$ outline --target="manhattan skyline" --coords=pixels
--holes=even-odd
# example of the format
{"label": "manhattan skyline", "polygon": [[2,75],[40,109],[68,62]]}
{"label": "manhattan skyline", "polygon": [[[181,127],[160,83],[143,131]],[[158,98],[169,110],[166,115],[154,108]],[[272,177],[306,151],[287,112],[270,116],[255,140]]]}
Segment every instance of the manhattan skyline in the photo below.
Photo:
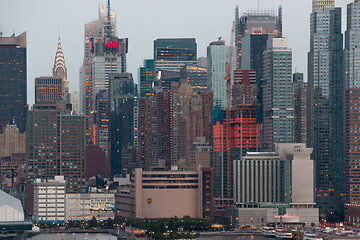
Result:
{"label": "manhattan skyline", "polygon": [[[198,57],[206,57],[206,47],[220,36],[229,44],[231,24],[234,19],[235,7],[239,6],[240,14],[249,10],[257,10],[257,1],[247,2],[237,0],[217,1],[219,0],[173,1],[158,0],[148,1],[141,0],[137,1],[111,1],[111,7],[117,14],[117,33],[120,38],[129,38],[129,52],[127,56],[127,71],[133,74],[135,82],[138,83],[138,70],[144,59],[151,59],[153,55],[153,41],[158,38],[184,37],[195,37],[198,44]],[[68,71],[68,77],[70,88],[70,92],[79,91],[79,69],[82,65],[84,44],[84,24],[98,18],[98,2],[106,5],[107,1],[91,0],[67,1],[55,2],[35,0],[30,2],[23,0],[3,1],[0,16],[0,32],[3,32],[3,37],[10,36],[14,33],[18,35],[25,31],[27,32],[28,88],[28,102],[31,106],[34,102],[34,83],[36,77],[50,75],[57,47],[59,33]],[[312,1],[262,0],[260,4],[260,10],[276,10],[280,4],[283,8],[283,36],[289,39],[289,48],[293,50],[293,71],[303,72],[307,80],[307,53],[309,49],[309,19]],[[345,31],[346,4],[352,2],[348,0],[337,0],[334,5],[342,8],[342,31]]]}

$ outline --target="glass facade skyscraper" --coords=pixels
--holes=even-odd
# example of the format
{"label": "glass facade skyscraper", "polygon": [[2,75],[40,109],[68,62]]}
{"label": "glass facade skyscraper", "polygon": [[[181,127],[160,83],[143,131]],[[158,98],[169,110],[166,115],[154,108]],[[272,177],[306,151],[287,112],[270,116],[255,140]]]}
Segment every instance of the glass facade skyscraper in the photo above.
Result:
{"label": "glass facade skyscraper", "polygon": [[292,51],[287,48],[287,38],[274,38],[269,40],[268,49],[264,53],[264,75],[262,80],[263,84],[263,146],[264,150],[269,150],[273,151],[276,143],[292,143],[294,140],[294,114],[292,88]]}
{"label": "glass facade skyscraper", "polygon": [[[224,78],[226,75],[226,63],[228,60],[228,56],[230,51],[229,48],[225,45],[225,41],[220,39],[217,41],[209,43],[211,44],[207,47],[208,75],[207,73],[208,85],[208,90],[215,92],[213,98],[213,103],[214,107],[218,106],[223,109],[225,109],[227,105],[226,80],[225,82]],[[231,70],[235,70],[236,66],[236,53],[235,55],[236,50],[234,48],[232,66]]]}
{"label": "glass facade skyscraper", "polygon": [[140,97],[149,97],[153,96],[153,85],[155,81],[155,71],[154,60],[152,59],[146,59],[148,60],[144,60],[144,66],[139,68],[140,82]]}
{"label": "glass facade skyscraper", "polygon": [[310,94],[309,106],[310,116],[308,120],[310,124],[311,132],[310,140],[316,167],[316,201],[317,205],[320,209],[320,215],[325,216],[330,213],[341,214],[342,208],[342,200],[340,195],[343,191],[343,166],[343,91],[343,37],[341,31],[341,8],[333,8],[335,1],[324,1],[314,0],[310,21],[310,51],[308,54],[308,82]]}

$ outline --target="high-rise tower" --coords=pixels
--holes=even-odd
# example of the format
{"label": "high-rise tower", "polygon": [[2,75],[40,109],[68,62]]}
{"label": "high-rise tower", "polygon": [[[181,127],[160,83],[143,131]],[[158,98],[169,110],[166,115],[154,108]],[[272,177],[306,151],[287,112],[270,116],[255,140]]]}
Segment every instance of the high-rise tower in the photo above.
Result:
{"label": "high-rise tower", "polygon": [[0,113],[0,132],[2,132],[4,127],[9,123],[14,121],[19,128],[20,133],[24,133],[26,127],[27,97],[27,78],[26,74],[27,70],[26,63],[26,31],[20,35],[16,37],[14,33],[11,37],[0,37]]}
{"label": "high-rise tower", "polygon": [[345,34],[345,58],[345,81],[346,79],[345,101],[345,154],[344,158],[345,162],[346,195],[345,216],[346,221],[358,223],[358,214],[360,207],[360,175],[357,168],[360,163],[360,159],[359,152],[360,144],[357,139],[360,139],[360,105],[359,101],[360,97],[360,76],[358,73],[360,69],[360,63],[359,65],[360,55],[360,2],[356,0],[355,1],[347,5],[347,28]]}
{"label": "high-rise tower", "polygon": [[80,69],[80,89],[82,105],[82,110],[87,119],[87,140],[88,144],[96,144],[96,127],[94,124],[94,111],[95,97],[98,91],[106,89],[109,82],[109,74],[125,72],[126,68],[127,39],[121,39],[116,37],[116,29],[115,12],[110,9],[110,1],[108,0],[108,4],[107,8],[103,5],[99,3],[99,19],[95,21],[85,24],[85,39],[84,60],[83,65]]}
{"label": "high-rise tower", "polygon": [[282,36],[282,9],[280,5],[277,16],[274,11],[249,11],[245,12],[242,16],[239,16],[239,7],[237,6],[235,10],[235,43],[237,55],[237,68],[241,68],[242,46],[242,38],[244,37],[255,29],[260,29],[265,34],[272,36],[278,37]]}
{"label": "high-rise tower", "polygon": [[268,49],[264,53],[264,76],[262,80],[263,84],[263,148],[266,150],[274,150],[275,143],[292,143],[294,140],[294,115],[292,89],[292,50],[287,48],[287,38],[274,38],[268,40]]}
{"label": "high-rise tower", "polygon": [[46,102],[50,103],[50,102],[54,103],[60,99],[64,100],[68,94],[69,88],[69,84],[67,80],[67,70],[64,57],[61,46],[60,38],[59,38],[57,50],[54,62],[53,75],[48,77],[39,77],[35,79],[35,103]]}
{"label": "high-rise tower", "polygon": [[341,8],[334,8],[334,1],[314,0],[310,21],[310,51],[308,54],[308,82],[310,95],[309,104],[310,116],[308,120],[310,124],[311,132],[310,140],[316,167],[316,202],[320,210],[322,216],[332,213],[338,214],[342,211],[341,194],[343,190],[343,125],[343,50],[343,37],[341,31]]}
{"label": "high-rise tower", "polygon": [[69,85],[67,79],[67,68],[66,68],[64,56],[62,50],[60,38],[59,36],[58,45],[58,46],[54,62],[53,72],[53,76],[56,77],[63,79],[64,88],[64,92],[63,96],[65,97],[68,92]]}

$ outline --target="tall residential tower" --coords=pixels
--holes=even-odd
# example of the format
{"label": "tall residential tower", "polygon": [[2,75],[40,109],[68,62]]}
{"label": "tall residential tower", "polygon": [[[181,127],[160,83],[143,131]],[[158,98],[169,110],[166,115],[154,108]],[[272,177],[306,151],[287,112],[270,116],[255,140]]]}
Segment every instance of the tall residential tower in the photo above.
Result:
{"label": "tall residential tower", "polygon": [[342,210],[342,201],[341,197],[344,182],[343,177],[343,99],[343,37],[341,31],[341,8],[334,8],[334,1],[313,0],[313,11],[310,18],[310,51],[308,54],[308,82],[310,94],[309,105],[310,116],[309,120],[311,131],[310,141],[313,149],[313,156],[316,167],[316,202],[320,210],[322,216],[332,213],[340,215]]}

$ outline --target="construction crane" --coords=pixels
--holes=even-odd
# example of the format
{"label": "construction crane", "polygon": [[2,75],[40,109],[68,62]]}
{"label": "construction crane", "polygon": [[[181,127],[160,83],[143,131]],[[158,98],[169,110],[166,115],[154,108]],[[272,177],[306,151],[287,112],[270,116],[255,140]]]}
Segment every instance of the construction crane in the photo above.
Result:
{"label": "construction crane", "polygon": [[231,114],[231,79],[232,65],[233,57],[234,39],[234,35],[235,21],[233,21],[232,26],[230,42],[229,54],[229,58],[227,63],[226,64],[226,77],[225,75],[224,79],[226,82],[227,105],[226,112],[226,139],[227,161],[227,175],[226,198],[231,198],[231,145],[230,130],[231,126],[230,122]]}

